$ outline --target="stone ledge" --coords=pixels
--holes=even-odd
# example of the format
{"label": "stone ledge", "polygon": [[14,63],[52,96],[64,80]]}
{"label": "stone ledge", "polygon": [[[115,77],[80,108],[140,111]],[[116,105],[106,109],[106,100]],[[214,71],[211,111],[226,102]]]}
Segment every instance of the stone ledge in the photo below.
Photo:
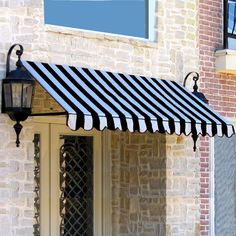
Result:
{"label": "stone ledge", "polygon": [[216,60],[215,63],[216,72],[221,73],[231,74],[235,74],[236,76],[236,50],[226,49],[222,50],[217,50],[215,53]]}
{"label": "stone ledge", "polygon": [[62,34],[67,35],[76,36],[84,38],[101,40],[114,41],[119,42],[128,43],[135,46],[147,48],[157,48],[158,44],[156,40],[154,41],[147,39],[135,37],[123,35],[108,33],[99,32],[81,29],[76,29],[68,27],[59,26],[46,24],[45,26],[45,30],[46,32],[50,32]]}

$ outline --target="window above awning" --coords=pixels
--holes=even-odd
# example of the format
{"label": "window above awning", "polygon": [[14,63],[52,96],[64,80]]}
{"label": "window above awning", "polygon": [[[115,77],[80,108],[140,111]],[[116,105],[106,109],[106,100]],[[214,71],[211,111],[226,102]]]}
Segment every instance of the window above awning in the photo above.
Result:
{"label": "window above awning", "polygon": [[213,136],[216,135],[229,137],[235,133],[233,125],[222,117],[180,84],[174,81],[164,80],[141,76],[109,72],[85,68],[26,61],[22,61],[24,66],[41,85],[65,110],[68,114],[67,124],[73,131],[81,128],[88,130],[95,128],[100,131],[107,127],[110,130],[135,131],[144,132],[148,131],[152,133],[157,131],[161,133],[171,133],[190,135],[188,134]]}

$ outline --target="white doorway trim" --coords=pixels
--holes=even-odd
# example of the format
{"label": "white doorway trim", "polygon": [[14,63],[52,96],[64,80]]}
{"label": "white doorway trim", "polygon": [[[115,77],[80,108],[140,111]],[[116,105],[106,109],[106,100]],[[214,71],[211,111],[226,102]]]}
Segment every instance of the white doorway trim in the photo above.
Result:
{"label": "white doorway trim", "polygon": [[214,142],[214,138],[212,137],[213,138],[208,138],[210,139],[210,143],[209,148],[210,153],[209,158],[210,156],[209,165],[210,168],[209,177],[210,197],[209,202],[210,200],[210,236],[215,236],[215,159]]}

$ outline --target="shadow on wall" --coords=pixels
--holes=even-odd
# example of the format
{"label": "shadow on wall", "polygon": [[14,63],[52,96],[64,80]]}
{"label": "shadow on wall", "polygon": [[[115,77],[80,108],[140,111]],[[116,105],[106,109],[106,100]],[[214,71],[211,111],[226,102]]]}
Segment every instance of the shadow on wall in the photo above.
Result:
{"label": "shadow on wall", "polygon": [[131,235],[144,234],[148,236],[163,236],[166,232],[165,226],[166,222],[166,136],[158,133],[153,134],[147,133],[143,134],[137,133],[119,132],[117,131],[112,134],[112,163],[113,204],[113,235]]}

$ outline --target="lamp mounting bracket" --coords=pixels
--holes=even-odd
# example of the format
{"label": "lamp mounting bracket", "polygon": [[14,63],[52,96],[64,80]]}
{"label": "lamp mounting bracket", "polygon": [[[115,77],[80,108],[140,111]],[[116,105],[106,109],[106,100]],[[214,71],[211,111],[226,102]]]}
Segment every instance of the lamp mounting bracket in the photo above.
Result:
{"label": "lamp mounting bracket", "polygon": [[7,77],[10,71],[10,60],[11,54],[13,50],[16,46],[19,46],[20,49],[16,50],[16,54],[18,57],[18,61],[17,59],[16,66],[18,67],[22,65],[21,60],[20,60],[24,50],[22,45],[20,44],[13,44],[10,48],[7,55],[6,70],[6,75]]}
{"label": "lamp mounting bracket", "polygon": [[194,84],[193,88],[194,92],[197,92],[198,88],[197,82],[199,79],[199,73],[194,71],[190,72],[186,75],[186,76],[184,80],[183,86],[186,87],[186,82],[188,78],[192,73],[193,75],[193,77],[192,78],[194,82]]}

